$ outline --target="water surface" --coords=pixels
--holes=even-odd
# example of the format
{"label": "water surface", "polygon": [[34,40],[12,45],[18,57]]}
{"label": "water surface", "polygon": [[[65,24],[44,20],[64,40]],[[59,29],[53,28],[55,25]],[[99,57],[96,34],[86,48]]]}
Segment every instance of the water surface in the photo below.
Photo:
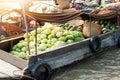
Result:
{"label": "water surface", "polygon": [[120,48],[111,48],[113,49],[109,49],[101,53],[103,53],[103,54],[99,56],[90,58],[86,60],[81,61],[71,65],[64,68],[59,69],[54,72],[54,77],[53,75],[52,80],[120,80]]}

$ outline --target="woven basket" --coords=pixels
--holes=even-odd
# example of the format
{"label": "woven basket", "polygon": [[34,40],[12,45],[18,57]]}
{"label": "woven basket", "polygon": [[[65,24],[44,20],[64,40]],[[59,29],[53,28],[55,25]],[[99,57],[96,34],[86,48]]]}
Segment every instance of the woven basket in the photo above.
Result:
{"label": "woven basket", "polygon": [[70,0],[57,0],[57,2],[60,8],[63,9],[68,9],[70,7],[69,3],[70,5]]}
{"label": "woven basket", "polygon": [[113,10],[94,10],[94,11],[90,13],[90,16],[95,18],[98,19],[109,19],[113,18],[117,16],[117,11]]}

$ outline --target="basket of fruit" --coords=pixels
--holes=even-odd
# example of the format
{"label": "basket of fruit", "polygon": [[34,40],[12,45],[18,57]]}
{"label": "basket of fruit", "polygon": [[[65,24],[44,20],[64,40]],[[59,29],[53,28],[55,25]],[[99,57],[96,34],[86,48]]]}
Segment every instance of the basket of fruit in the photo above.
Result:
{"label": "basket of fruit", "polygon": [[108,19],[115,18],[117,15],[117,11],[115,10],[110,10],[106,9],[102,10],[97,9],[97,10],[92,11],[89,15],[94,18],[99,19]]}

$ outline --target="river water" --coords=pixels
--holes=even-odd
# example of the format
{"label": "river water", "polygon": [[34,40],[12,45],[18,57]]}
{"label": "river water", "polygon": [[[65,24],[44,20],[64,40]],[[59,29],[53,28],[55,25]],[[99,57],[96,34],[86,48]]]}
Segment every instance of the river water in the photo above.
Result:
{"label": "river water", "polygon": [[59,69],[56,70],[53,75],[55,75],[52,78],[52,80],[120,80],[120,48],[111,48],[113,49],[109,49],[101,53],[103,54],[95,57],[88,58],[87,60],[84,60],[73,64],[69,66]]}

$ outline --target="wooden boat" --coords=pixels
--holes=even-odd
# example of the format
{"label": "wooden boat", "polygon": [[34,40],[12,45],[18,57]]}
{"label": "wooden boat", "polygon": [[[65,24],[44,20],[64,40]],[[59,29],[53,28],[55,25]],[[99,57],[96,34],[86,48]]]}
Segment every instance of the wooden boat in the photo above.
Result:
{"label": "wooden boat", "polygon": [[114,30],[110,32],[89,38],[82,41],[81,41],[74,43],[58,48],[57,48],[53,50],[43,52],[36,55],[30,55],[28,62],[19,58],[16,57],[8,53],[10,52],[8,52],[12,47],[12,46],[16,44],[19,40],[24,39],[22,36],[17,37],[8,39],[6,40],[0,41],[0,59],[1,59],[19,68],[24,71],[24,75],[27,75],[32,77],[38,80],[50,80],[51,75],[53,70],[59,68],[73,63],[77,61],[79,61],[86,58],[96,54],[96,55],[100,53],[99,52],[104,50],[106,48],[111,47],[117,45],[119,45],[120,47],[120,29],[116,30]]}
{"label": "wooden boat", "polygon": [[[34,55],[31,55],[28,61],[28,62],[19,58],[16,57],[10,54],[6,51],[9,51],[10,48],[20,40],[24,38],[21,36],[2,41],[0,43],[0,59],[1,59],[21,69],[21,70],[25,70],[25,73],[28,68],[29,69],[34,72],[32,74],[38,73],[37,70],[41,68],[38,67],[42,67],[39,65],[44,65],[48,64],[51,69],[52,70],[65,66],[71,64],[75,62],[83,59],[93,55],[96,54],[96,55],[99,54],[99,51],[103,51],[106,48],[111,47],[116,45],[120,45],[120,30],[118,29],[119,30],[112,31],[105,34],[103,34],[97,37],[101,38],[100,39],[100,43],[102,44],[96,44],[100,46],[100,49],[96,52],[91,51],[90,45],[89,45],[91,41],[91,38],[83,40],[83,41],[78,42],[74,43],[58,48],[57,48],[53,50],[44,52],[39,54],[38,52],[38,56]],[[48,69],[48,72],[46,73],[50,73],[51,71],[49,72],[50,68],[49,70],[47,65],[46,69]],[[35,74],[34,77],[36,77]],[[40,60],[35,60],[38,59]],[[27,69],[25,69],[26,67]]]}

